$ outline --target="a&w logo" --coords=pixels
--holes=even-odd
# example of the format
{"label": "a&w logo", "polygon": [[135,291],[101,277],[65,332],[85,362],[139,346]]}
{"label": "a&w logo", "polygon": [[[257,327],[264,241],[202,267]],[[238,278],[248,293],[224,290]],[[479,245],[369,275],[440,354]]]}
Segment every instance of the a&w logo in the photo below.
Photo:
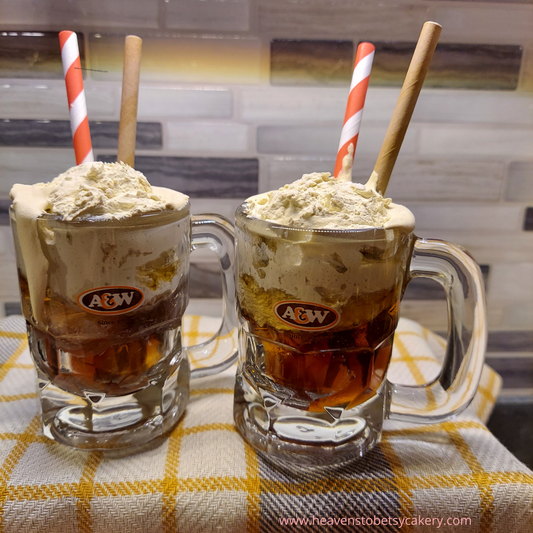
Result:
{"label": "a&w logo", "polygon": [[305,330],[317,331],[330,329],[336,325],[340,319],[340,315],[332,308],[322,305],[309,302],[297,301],[283,301],[277,303],[274,307],[274,312],[278,319],[294,328]]}
{"label": "a&w logo", "polygon": [[123,286],[110,286],[97,288],[86,291],[78,296],[78,304],[86,311],[96,314],[113,315],[126,313],[138,307],[142,302],[144,298],[144,294],[140,290],[133,287]]}

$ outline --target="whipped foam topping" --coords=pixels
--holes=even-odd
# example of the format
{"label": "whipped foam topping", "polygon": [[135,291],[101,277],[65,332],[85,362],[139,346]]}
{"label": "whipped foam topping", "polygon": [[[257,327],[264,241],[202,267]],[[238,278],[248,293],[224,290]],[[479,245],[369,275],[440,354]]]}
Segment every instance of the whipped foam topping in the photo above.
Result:
{"label": "whipped foam topping", "polygon": [[187,203],[187,197],[179,192],[151,186],[144,175],[122,162],[116,163],[95,162],[82,164],[71,168],[48,183],[39,183],[32,185],[14,185],[10,193],[16,214],[23,213],[34,218],[45,213],[55,214],[67,221],[80,220],[95,217],[103,219],[121,219],[132,216],[157,212],[169,209],[179,209]]}
{"label": "whipped foam topping", "polygon": [[407,208],[393,203],[390,198],[385,198],[374,189],[345,179],[332,177],[329,172],[304,174],[302,178],[277,190],[253,196],[247,199],[247,216],[298,228],[319,229],[323,228],[342,229],[373,227],[391,228],[396,227],[414,228],[414,216]]}

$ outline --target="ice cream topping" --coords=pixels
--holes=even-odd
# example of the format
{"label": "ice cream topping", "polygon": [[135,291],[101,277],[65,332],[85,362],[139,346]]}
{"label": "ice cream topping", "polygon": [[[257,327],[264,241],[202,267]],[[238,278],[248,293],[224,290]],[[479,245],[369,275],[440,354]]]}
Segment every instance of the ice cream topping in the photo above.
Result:
{"label": "ice cream topping", "polygon": [[249,216],[278,223],[282,225],[299,228],[332,228],[343,229],[369,227],[414,227],[414,218],[411,212],[405,207],[392,203],[391,199],[384,197],[373,189],[360,184],[334,178],[328,172],[304,174],[302,178],[277,190],[253,196],[247,200],[247,212]]}

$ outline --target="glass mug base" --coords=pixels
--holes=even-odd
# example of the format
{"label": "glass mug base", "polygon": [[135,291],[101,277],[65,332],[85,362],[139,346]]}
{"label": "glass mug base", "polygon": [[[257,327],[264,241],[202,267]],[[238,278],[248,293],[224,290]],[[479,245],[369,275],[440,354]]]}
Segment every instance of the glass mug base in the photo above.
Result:
{"label": "glass mug base", "polygon": [[[281,385],[272,380],[264,369],[265,354],[272,349],[271,343],[245,331],[243,326],[241,332],[241,352],[247,355],[237,372],[234,405],[234,417],[237,428],[246,440],[257,449],[267,453],[270,457],[302,464],[319,466],[346,462],[361,457],[381,440],[382,421],[385,417],[387,391],[386,380],[374,391],[369,389],[360,393],[361,402],[354,406],[352,402],[318,408],[309,393],[303,395],[285,384]],[[305,359],[306,355],[294,352],[288,357],[293,361],[298,358]],[[328,396],[319,400],[327,403]]]}
{"label": "glass mug base", "polygon": [[[125,394],[107,394],[97,388],[112,390],[109,384],[84,389],[82,384],[86,377],[80,373],[66,372],[64,365],[54,374],[48,365],[36,365],[44,434],[51,439],[78,449],[97,450],[124,449],[133,450],[141,447],[171,431],[178,422],[188,402],[190,373],[189,361],[181,347],[181,328],[166,330],[165,335],[171,348],[164,359],[169,362],[164,372],[144,377],[145,385],[141,388],[124,387]],[[42,342],[42,333],[28,323],[29,344],[34,361],[51,361],[54,357],[67,359],[66,355],[57,350],[53,343]],[[118,375],[114,375],[115,382],[120,379]]]}
{"label": "glass mug base", "polygon": [[235,392],[234,417],[237,428],[241,434],[252,446],[274,458],[295,463],[315,466],[341,464],[361,457],[380,442],[385,400],[385,395],[383,390],[357,407],[348,410],[337,408],[321,413],[311,413],[301,408],[296,408],[283,404],[284,400],[271,391],[267,392],[243,374],[239,374],[236,381]]}

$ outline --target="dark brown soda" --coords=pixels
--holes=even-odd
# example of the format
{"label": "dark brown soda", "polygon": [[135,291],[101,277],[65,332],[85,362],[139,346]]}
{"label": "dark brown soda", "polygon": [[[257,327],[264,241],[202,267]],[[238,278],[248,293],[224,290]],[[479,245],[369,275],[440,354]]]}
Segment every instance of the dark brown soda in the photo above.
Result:
{"label": "dark brown soda", "polygon": [[111,316],[92,314],[84,311],[78,306],[47,293],[44,304],[45,322],[50,325],[45,329],[42,324],[36,324],[32,317],[27,282],[19,275],[24,314],[26,318],[33,356],[36,364],[54,384],[67,391],[79,395],[90,393],[117,396],[130,394],[148,386],[151,381],[157,378],[168,365],[163,363],[176,352],[180,339],[175,339],[186,304],[186,279],[173,293],[162,295],[149,305],[144,305],[128,313]]}
{"label": "dark brown soda", "polygon": [[344,407],[349,409],[363,402],[374,395],[384,379],[391,357],[394,332],[398,321],[399,300],[371,320],[350,328],[334,328],[328,331],[314,332],[274,328],[269,326],[259,327],[250,316],[243,314],[249,323],[251,333],[261,338],[264,351],[264,372],[276,383],[292,389],[302,398],[310,398],[309,412],[321,412],[326,407]]}

